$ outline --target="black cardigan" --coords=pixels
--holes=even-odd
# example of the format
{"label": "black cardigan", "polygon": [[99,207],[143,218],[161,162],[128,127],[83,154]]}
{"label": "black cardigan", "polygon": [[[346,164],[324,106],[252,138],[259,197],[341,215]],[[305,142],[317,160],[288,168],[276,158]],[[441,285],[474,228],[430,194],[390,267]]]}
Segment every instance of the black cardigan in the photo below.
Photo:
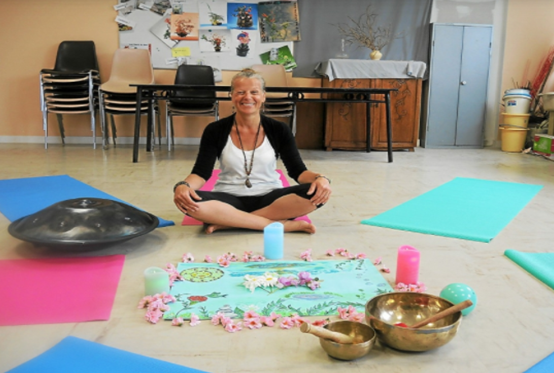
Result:
{"label": "black cardigan", "polygon": [[[199,150],[195,164],[191,172],[207,180],[211,177],[215,163],[220,156],[233,127],[235,115],[230,116],[209,124],[205,129],[202,136]],[[298,182],[298,177],[307,169],[299,154],[293,134],[286,124],[262,115],[261,118],[261,124],[270,143],[275,151],[276,158],[281,158],[287,170],[288,175],[293,179]]]}

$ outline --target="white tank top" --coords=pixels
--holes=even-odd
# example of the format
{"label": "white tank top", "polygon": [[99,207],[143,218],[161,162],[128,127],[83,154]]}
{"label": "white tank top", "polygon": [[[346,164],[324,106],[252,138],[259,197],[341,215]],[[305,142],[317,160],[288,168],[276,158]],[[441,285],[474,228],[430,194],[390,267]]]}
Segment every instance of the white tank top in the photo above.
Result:
{"label": "white tank top", "polygon": [[[223,149],[219,160],[221,172],[213,190],[220,192],[226,192],[238,196],[250,196],[263,195],[277,188],[282,187],[279,173],[276,171],[277,163],[274,150],[266,136],[261,144],[255,151],[253,163],[253,168],[249,177],[252,187],[248,188],[245,184],[246,178],[246,172],[244,166],[244,158],[242,150],[233,144],[230,134],[226,144]],[[247,162],[247,166],[250,167],[250,162],[253,151],[245,151]]]}

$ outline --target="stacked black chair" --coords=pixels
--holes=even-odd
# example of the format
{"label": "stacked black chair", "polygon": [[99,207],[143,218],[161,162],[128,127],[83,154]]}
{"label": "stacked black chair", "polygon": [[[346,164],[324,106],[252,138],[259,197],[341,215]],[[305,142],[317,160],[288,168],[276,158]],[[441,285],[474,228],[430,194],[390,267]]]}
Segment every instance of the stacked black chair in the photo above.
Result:
{"label": "stacked black chair", "polygon": [[65,132],[63,121],[63,114],[90,114],[91,128],[93,139],[93,147],[96,148],[96,133],[95,116],[98,104],[97,88],[100,84],[99,70],[94,41],[63,41],[59,46],[54,68],[40,70],[40,82],[41,108],[43,116],[43,127],[45,134],[45,148],[48,148],[48,114],[54,112],[57,116],[62,143],[65,144]]}
{"label": "stacked black chair", "polygon": [[[216,91],[203,91],[188,89],[170,91],[166,98],[166,131],[168,150],[169,152],[174,144],[174,130],[172,116],[214,116],[217,121],[219,118],[219,108]],[[212,66],[200,65],[188,65],[184,64],[179,66],[175,79],[175,85],[215,86],[215,82],[213,70]]]}

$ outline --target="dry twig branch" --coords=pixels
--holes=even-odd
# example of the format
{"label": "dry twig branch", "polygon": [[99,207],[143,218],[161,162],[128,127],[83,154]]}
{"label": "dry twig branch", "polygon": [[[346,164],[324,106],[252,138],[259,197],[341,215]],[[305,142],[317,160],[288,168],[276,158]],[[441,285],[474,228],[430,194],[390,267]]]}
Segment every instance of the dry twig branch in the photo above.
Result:
{"label": "dry twig branch", "polygon": [[371,5],[369,5],[364,13],[356,20],[351,17],[348,17],[351,23],[350,25],[342,24],[337,24],[336,26],[341,34],[345,37],[345,42],[349,45],[355,43],[373,50],[380,50],[398,36],[397,35],[393,35],[390,27],[376,27],[375,22],[378,15],[371,12]]}

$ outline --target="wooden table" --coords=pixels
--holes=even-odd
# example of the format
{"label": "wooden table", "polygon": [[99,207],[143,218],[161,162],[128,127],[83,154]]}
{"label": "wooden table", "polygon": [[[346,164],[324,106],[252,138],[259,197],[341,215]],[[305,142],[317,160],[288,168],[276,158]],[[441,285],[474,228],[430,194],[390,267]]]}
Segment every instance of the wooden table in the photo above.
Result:
{"label": "wooden table", "polygon": [[[391,120],[390,93],[398,90],[394,88],[367,88],[353,89],[349,88],[305,87],[266,87],[265,92],[270,93],[281,93],[286,94],[288,99],[295,102],[316,102],[333,103],[344,102],[362,104],[366,104],[366,125],[367,129],[366,144],[366,151],[370,153],[371,137],[371,104],[385,104],[386,116],[388,162],[392,162],[392,137]],[[133,148],[133,163],[138,162],[138,154],[141,120],[141,103],[144,97],[148,102],[148,126],[147,133],[151,133],[151,117],[153,100],[167,99],[168,94],[182,90],[214,91],[219,92],[230,92],[230,86],[204,86],[182,85],[148,85],[134,84],[130,86],[137,88],[136,98],[137,102]],[[180,97],[180,100],[189,100],[193,102],[197,100],[205,100],[205,98],[187,97]],[[306,98],[304,94],[322,94],[322,98]],[[147,135],[147,152],[152,150],[151,137]],[[229,101],[230,97],[215,97],[220,101]],[[272,98],[267,98],[266,102],[271,102]]]}

